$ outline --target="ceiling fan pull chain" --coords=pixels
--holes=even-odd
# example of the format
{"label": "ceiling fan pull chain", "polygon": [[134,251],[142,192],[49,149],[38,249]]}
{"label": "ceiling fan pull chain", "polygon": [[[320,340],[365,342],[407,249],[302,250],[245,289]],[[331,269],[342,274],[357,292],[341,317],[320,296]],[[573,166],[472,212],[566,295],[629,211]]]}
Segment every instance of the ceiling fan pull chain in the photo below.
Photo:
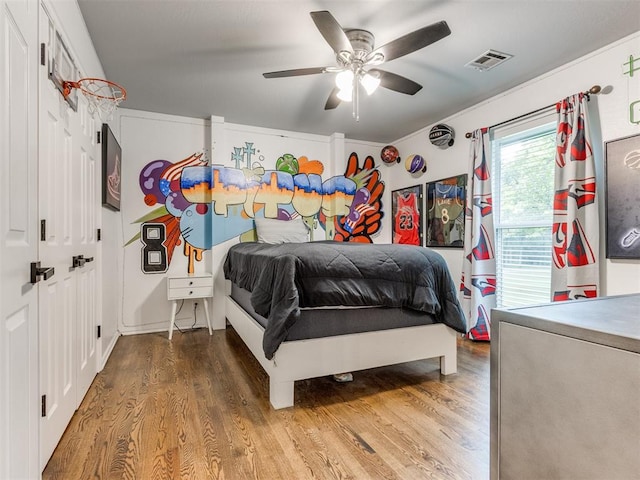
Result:
{"label": "ceiling fan pull chain", "polygon": [[358,123],[359,120],[359,90],[358,86],[359,82],[359,75],[355,75],[353,81],[353,116]]}

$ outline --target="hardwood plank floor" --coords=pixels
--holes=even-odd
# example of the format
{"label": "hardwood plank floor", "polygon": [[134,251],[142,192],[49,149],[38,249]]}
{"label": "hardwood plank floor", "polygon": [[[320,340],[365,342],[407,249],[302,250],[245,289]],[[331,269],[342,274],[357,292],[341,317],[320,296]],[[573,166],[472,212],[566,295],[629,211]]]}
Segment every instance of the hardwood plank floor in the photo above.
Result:
{"label": "hardwood plank floor", "polygon": [[224,479],[229,480],[260,479],[457,479],[486,480],[489,476],[489,344],[459,339],[458,374],[441,377],[437,360],[426,360],[354,373],[354,382],[340,384],[327,377],[296,382],[295,407],[276,411],[268,402],[268,377],[231,327],[209,336],[206,329],[174,334],[172,343],[164,333],[120,337],[104,370],[98,374],[43,473],[43,480],[126,479]]}

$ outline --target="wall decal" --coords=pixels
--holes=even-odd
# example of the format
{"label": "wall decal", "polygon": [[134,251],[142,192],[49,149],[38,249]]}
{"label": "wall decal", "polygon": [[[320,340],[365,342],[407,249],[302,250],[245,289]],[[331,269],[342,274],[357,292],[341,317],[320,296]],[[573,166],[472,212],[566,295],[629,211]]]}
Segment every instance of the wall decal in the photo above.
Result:
{"label": "wall decal", "polygon": [[325,229],[328,235],[327,237],[337,241],[352,241],[368,243],[373,243],[372,236],[379,231],[384,213],[381,200],[385,187],[384,183],[380,181],[380,173],[376,167],[372,156],[367,156],[360,168],[357,154],[353,152],[349,157],[343,178],[352,180],[356,183],[357,189],[347,215],[334,217],[333,222],[327,217]]}
{"label": "wall decal", "polygon": [[[146,205],[151,206],[158,204],[163,205],[132,223],[143,223],[162,224],[165,228],[165,240],[161,243],[166,249],[167,265],[171,263],[175,247],[184,242],[183,251],[188,260],[187,273],[194,273],[194,261],[201,261],[203,251],[211,248],[211,210],[209,206],[210,198],[205,187],[210,180],[210,168],[206,167],[207,161],[201,152],[190,156],[174,164],[166,160],[155,160],[144,166],[139,175],[139,183]],[[143,258],[143,271],[157,273]],[[141,239],[141,233],[137,233],[125,246],[136,240]]]}
{"label": "wall decal", "polygon": [[141,240],[143,244],[142,253],[142,271],[145,273],[165,273],[168,267],[167,249],[164,243],[166,239],[166,226],[162,223],[142,223],[141,228]]}
{"label": "wall decal", "polygon": [[[384,188],[372,157],[367,157],[360,168],[356,153],[351,154],[344,174],[323,180],[324,164],[319,160],[310,160],[305,156],[284,153],[275,160],[275,170],[267,170],[263,164],[264,158],[251,142],[245,142],[245,147],[233,147],[230,157],[233,166],[209,165],[200,152],[175,163],[165,160],[153,160],[144,166],[139,175],[139,183],[146,206],[162,205],[132,223],[164,226],[165,238],[154,245],[160,251],[160,245],[166,248],[166,263],[170,264],[176,246],[183,244],[183,254],[188,257],[187,273],[193,273],[195,261],[200,261],[205,250],[235,237],[240,237],[242,241],[255,240],[254,220],[255,216],[284,219],[302,217],[313,232],[318,225],[325,229],[325,239],[343,241],[372,241],[370,236],[379,230],[382,214],[380,201]],[[150,273],[160,272],[160,266],[154,266],[159,257],[154,254],[143,260],[143,272]],[[137,233],[125,246],[139,239],[143,244],[143,256],[148,254],[149,238],[142,238],[142,233]]]}
{"label": "wall decal", "polygon": [[[623,75],[629,75],[629,82],[633,78],[635,73],[640,71],[640,58],[636,58],[632,55],[629,55],[629,60],[623,64]],[[640,124],[640,99],[632,100],[630,98],[629,111],[629,122],[637,125]],[[640,85],[640,76],[633,80],[635,80],[636,85]]]}

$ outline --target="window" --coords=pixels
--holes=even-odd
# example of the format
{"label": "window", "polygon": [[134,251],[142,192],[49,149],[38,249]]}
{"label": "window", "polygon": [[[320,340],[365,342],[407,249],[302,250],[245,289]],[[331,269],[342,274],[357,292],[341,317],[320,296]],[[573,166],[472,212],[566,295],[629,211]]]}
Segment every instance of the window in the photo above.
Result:
{"label": "window", "polygon": [[556,123],[552,116],[548,114],[523,126],[493,131],[492,143],[494,218],[496,239],[497,306],[508,308],[550,302],[554,176]]}

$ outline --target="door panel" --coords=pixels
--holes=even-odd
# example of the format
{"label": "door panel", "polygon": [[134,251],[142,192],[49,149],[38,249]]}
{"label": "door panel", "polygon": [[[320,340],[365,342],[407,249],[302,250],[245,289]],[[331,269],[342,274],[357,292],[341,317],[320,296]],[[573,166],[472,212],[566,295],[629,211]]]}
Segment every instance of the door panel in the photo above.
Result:
{"label": "door panel", "polygon": [[78,351],[77,366],[78,397],[77,402],[79,406],[97,371],[97,297],[98,299],[96,272],[97,258],[96,232],[98,205],[96,185],[99,180],[98,170],[96,166],[98,149],[95,140],[95,120],[88,114],[86,99],[80,98],[78,104],[78,129],[74,132],[79,158],[77,175],[78,181],[79,199],[77,203],[79,208],[78,220],[75,242],[78,251],[83,255],[85,262],[78,270],[77,311],[77,347]]}
{"label": "door panel", "polygon": [[[47,222],[45,240],[40,243],[40,261],[56,268],[56,278],[50,280],[41,287],[41,304],[47,306],[41,313],[41,390],[48,397],[46,416],[42,418],[40,427],[41,467],[44,468],[71,418],[92,382],[97,370],[96,351],[97,282],[96,275],[96,217],[98,213],[96,153],[98,149],[94,139],[95,121],[87,114],[87,102],[81,94],[77,99],[77,112],[71,109],[48,76],[48,69],[43,66],[40,70],[40,189],[39,217]],[[40,24],[42,38],[60,40],[49,17],[43,12]],[[74,263],[74,258],[82,260]]]}
{"label": "door panel", "polygon": [[76,275],[72,265],[74,250],[72,231],[73,223],[72,157],[73,138],[65,124],[69,120],[60,114],[59,93],[48,79],[46,68],[42,67],[40,77],[41,106],[40,131],[40,218],[46,222],[45,240],[40,243],[40,262],[55,268],[56,274],[53,278],[43,283],[40,288],[40,337],[41,393],[47,396],[46,416],[41,419],[40,437],[41,453],[41,468],[45,466],[58,441],[76,408],[75,354],[74,345],[76,310]]}
{"label": "door panel", "polygon": [[[44,468],[77,406],[75,327],[77,313],[76,296],[76,273],[72,266],[72,257],[80,253],[75,251],[73,229],[77,219],[74,211],[76,190],[73,184],[74,160],[74,140],[72,126],[72,112],[66,105],[59,92],[49,79],[47,66],[40,66],[39,73],[40,108],[39,217],[46,222],[46,232],[39,246],[39,258],[42,263],[55,268],[56,275],[40,285],[40,392],[47,397],[46,414],[40,420],[40,467]],[[51,27],[47,14],[42,14],[39,28],[43,39],[51,36]]]}
{"label": "door panel", "polygon": [[37,285],[32,285],[30,279],[30,263],[36,261],[38,252],[37,213],[37,2],[8,2],[0,0],[0,183],[0,271],[2,284],[0,300],[0,426],[0,478],[37,478],[39,474],[38,461],[38,329]]}

